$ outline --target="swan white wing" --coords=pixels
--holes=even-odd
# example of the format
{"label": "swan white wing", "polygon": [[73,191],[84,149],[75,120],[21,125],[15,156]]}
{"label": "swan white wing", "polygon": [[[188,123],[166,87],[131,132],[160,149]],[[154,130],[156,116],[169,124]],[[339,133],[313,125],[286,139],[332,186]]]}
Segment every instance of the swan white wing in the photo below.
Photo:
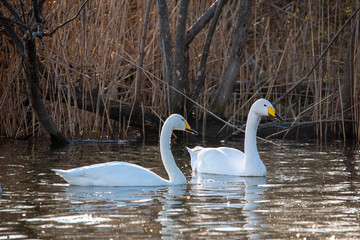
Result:
{"label": "swan white wing", "polygon": [[194,164],[193,170],[197,172],[204,173],[218,174],[233,175],[238,175],[244,168],[245,160],[245,156],[242,152],[235,149],[227,148],[205,148],[199,152],[197,156],[196,162]]}
{"label": "swan white wing", "polygon": [[261,160],[256,146],[256,136],[258,125],[262,116],[272,116],[281,119],[270,102],[264,99],[258,99],[251,107],[248,115],[245,132],[245,140],[244,145],[245,153],[232,148],[223,147],[217,148],[207,148],[200,151],[197,153],[193,148],[193,152],[190,152],[192,159],[192,167],[194,171],[205,173],[212,173],[229,175],[250,176],[266,176],[266,167]]}
{"label": "swan white wing", "polygon": [[137,165],[129,163],[123,162],[111,162],[107,163],[98,164],[82,167],[66,170],[53,169],[56,173],[65,179],[68,183],[73,185],[90,186],[155,186],[168,185],[170,182],[164,179],[147,169]]}
{"label": "swan white wing", "polygon": [[234,159],[237,159],[238,161],[242,161],[242,159],[245,159],[245,154],[241,151],[237,149],[233,148],[225,147],[220,147],[218,149],[220,150],[224,153],[230,157]]}

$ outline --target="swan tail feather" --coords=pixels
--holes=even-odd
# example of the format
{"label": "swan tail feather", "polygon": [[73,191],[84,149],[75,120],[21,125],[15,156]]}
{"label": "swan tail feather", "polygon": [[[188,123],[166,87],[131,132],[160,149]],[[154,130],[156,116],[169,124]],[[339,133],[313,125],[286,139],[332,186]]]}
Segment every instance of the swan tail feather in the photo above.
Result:
{"label": "swan tail feather", "polygon": [[187,147],[186,147],[190,155],[191,162],[191,166],[193,170],[194,170],[197,159],[197,154],[191,149]]}

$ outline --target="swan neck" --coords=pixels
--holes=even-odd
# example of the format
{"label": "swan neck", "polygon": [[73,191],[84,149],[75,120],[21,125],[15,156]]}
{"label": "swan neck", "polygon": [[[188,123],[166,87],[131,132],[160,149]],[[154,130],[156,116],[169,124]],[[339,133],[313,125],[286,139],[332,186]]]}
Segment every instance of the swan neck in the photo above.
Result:
{"label": "swan neck", "polygon": [[246,124],[245,137],[245,144],[244,153],[247,155],[251,155],[258,154],[256,142],[256,137],[258,125],[260,121],[260,116],[250,110]]}
{"label": "swan neck", "polygon": [[162,129],[160,139],[160,151],[162,160],[165,168],[169,176],[170,182],[173,183],[179,182],[181,183],[184,181],[185,177],[180,170],[176,165],[174,158],[171,151],[170,144],[171,135],[173,130],[173,128],[169,122],[165,122],[165,123]]}

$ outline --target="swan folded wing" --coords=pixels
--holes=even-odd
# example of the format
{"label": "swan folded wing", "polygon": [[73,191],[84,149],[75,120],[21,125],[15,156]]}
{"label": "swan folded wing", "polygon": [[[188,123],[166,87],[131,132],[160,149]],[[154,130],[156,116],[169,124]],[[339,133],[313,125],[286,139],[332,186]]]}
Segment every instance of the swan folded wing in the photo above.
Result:
{"label": "swan folded wing", "polygon": [[201,173],[223,174],[226,175],[236,175],[244,166],[244,161],[245,157],[243,153],[237,150],[228,148],[207,148],[200,152],[198,156],[198,160],[194,170]]}
{"label": "swan folded wing", "polygon": [[242,161],[242,159],[245,159],[245,154],[239,150],[233,148],[225,147],[219,147],[218,149],[222,151],[225,154],[234,159],[237,159],[237,161]]}
{"label": "swan folded wing", "polygon": [[74,185],[89,186],[150,186],[167,185],[168,181],[164,179],[147,169],[137,165],[129,163],[123,162],[111,162],[105,163],[92,165],[68,170],[62,170],[54,169],[55,172],[66,180],[70,184]]}

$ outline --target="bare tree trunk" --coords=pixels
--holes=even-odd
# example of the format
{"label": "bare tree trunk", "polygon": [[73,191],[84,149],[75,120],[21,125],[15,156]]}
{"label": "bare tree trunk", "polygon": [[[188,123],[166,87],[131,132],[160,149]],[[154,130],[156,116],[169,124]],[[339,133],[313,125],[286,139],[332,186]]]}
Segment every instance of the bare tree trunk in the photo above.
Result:
{"label": "bare tree trunk", "polygon": [[35,41],[34,39],[25,40],[25,49],[24,64],[24,68],[26,75],[26,79],[27,91],[29,99],[37,119],[40,123],[42,127],[50,139],[52,144],[59,145],[65,145],[71,142],[61,134],[56,125],[53,121],[46,108],[43,102],[41,91],[40,92],[39,77]]}
{"label": "bare tree trunk", "polygon": [[[159,22],[160,47],[162,57],[163,59],[163,76],[166,82],[170,85],[172,85],[173,81],[172,82],[173,66],[171,46],[171,37],[169,21],[168,10],[166,0],[158,0],[158,10],[159,18],[158,16]],[[169,88],[170,87],[166,86],[168,91],[167,92],[168,110],[170,114],[171,110],[170,112],[169,94]]]}
{"label": "bare tree trunk", "polygon": [[[31,31],[25,32],[24,41],[24,68],[26,75],[26,81],[28,96],[33,109],[37,119],[40,123],[42,127],[50,139],[52,144],[59,145],[65,145],[71,143],[68,139],[63,136],[52,119],[45,106],[43,102],[39,81],[38,61],[37,56],[35,38],[36,40],[36,35]],[[32,15],[29,26],[31,30],[35,29],[40,32],[42,28],[43,21],[40,15],[43,7],[43,2],[39,3],[35,0],[31,1],[31,9]]]}
{"label": "bare tree trunk", "polygon": [[[28,24],[28,30],[25,23],[19,22],[22,26],[22,30],[26,31],[24,35],[24,40],[22,41],[6,18],[4,18],[0,11],[0,22],[4,27],[8,35],[13,42],[23,58],[25,74],[26,74],[26,82],[28,97],[37,119],[50,139],[52,144],[59,145],[65,145],[70,143],[70,141],[62,135],[46,109],[42,98],[39,81],[39,73],[35,39],[42,33],[42,26],[44,22],[41,16],[44,1],[39,2],[35,0],[31,0],[31,18]],[[22,20],[17,16],[15,11],[10,10],[11,6],[4,0],[1,1],[3,2],[18,21]]]}
{"label": "bare tree trunk", "polygon": [[230,49],[229,56],[225,70],[219,87],[212,102],[211,108],[214,113],[220,116],[224,115],[225,108],[227,103],[231,96],[236,79],[239,77],[241,62],[244,56],[246,45],[247,31],[249,23],[251,8],[254,0],[241,0],[239,6],[237,17],[236,24],[232,32],[232,36]]}
{"label": "bare tree trunk", "polygon": [[[161,53],[163,61],[163,75],[165,80],[171,87],[167,90],[168,109],[169,113],[173,112],[180,113],[184,113],[185,101],[183,94],[188,94],[188,83],[189,45],[196,36],[206,25],[213,17],[219,1],[218,0],[204,13],[190,29],[186,32],[186,22],[189,0],[181,0],[178,5],[178,15],[176,29],[174,53],[174,60],[172,57],[171,38],[167,4],[165,0],[158,0],[159,28]],[[202,65],[206,64],[206,58],[205,53]],[[209,46],[205,46],[205,52]],[[211,39],[211,32],[208,37]],[[225,2],[228,0],[224,0],[221,2]],[[221,7],[219,13],[221,12]]]}
{"label": "bare tree trunk", "polygon": [[[188,60],[186,56],[185,49],[186,49],[185,42],[186,21],[187,15],[188,6],[189,0],[180,0],[177,20],[175,41],[174,58],[173,81],[172,86],[183,94],[187,94],[188,71],[186,61]],[[182,114],[184,111],[184,97],[179,93],[170,89],[170,93],[171,113],[178,113]]]}
{"label": "bare tree trunk", "polygon": [[[203,88],[205,80],[205,75],[207,59],[209,53],[211,42],[213,35],[215,32],[217,23],[223,7],[227,0],[219,0],[214,14],[210,25],[209,28],[206,40],[204,44],[203,50],[200,63],[199,69],[196,75],[195,84],[190,96],[191,99],[196,100],[200,93],[200,90]],[[190,109],[192,108],[193,104],[192,102],[188,102],[187,108]]]}

